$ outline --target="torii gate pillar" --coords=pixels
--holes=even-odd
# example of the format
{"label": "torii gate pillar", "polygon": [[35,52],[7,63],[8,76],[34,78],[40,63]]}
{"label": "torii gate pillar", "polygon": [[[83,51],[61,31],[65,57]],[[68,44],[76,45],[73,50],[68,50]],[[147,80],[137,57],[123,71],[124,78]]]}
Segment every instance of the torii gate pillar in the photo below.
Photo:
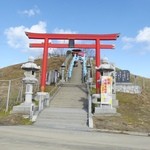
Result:
{"label": "torii gate pillar", "polygon": [[[101,61],[100,54],[100,40],[98,39],[96,39],[95,43],[96,41],[96,50],[95,54],[96,60],[96,67],[99,67],[100,65],[100,59]],[[100,93],[100,83],[98,81],[100,78],[100,72],[96,70],[96,82],[95,80],[96,84],[96,93]]]}
{"label": "torii gate pillar", "polygon": [[41,92],[44,92],[45,91],[46,77],[47,68],[48,54],[48,38],[45,38],[44,45],[43,58],[42,63],[42,67],[41,82],[41,86],[40,89],[41,87]]}

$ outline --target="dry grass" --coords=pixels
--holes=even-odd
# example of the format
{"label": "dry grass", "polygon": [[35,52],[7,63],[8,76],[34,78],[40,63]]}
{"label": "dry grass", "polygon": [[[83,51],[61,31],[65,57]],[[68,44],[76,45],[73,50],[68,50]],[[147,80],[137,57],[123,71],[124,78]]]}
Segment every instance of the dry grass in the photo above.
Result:
{"label": "dry grass", "polygon": [[30,125],[33,123],[29,120],[31,119],[23,118],[21,114],[2,114],[1,112],[0,119],[0,124],[1,126],[16,125]]}
{"label": "dry grass", "polygon": [[[24,72],[21,68],[21,66],[23,63],[19,64],[18,64],[10,66],[0,69],[0,80],[10,80],[22,77],[24,77]],[[62,63],[64,62],[65,58],[66,57],[52,57],[48,59],[48,63],[47,70],[52,70],[56,69],[59,70]],[[35,62],[36,64],[41,66],[42,68],[42,60],[40,59],[39,59],[35,60]]]}
{"label": "dry grass", "polygon": [[[125,131],[133,131],[146,132],[150,132],[150,79],[146,79],[145,77],[145,82],[142,93],[140,94],[133,94],[121,93],[117,93],[117,98],[119,101],[119,108],[116,110],[122,115],[118,116],[112,116],[114,117],[106,116],[97,116],[93,117],[95,126],[95,128],[103,129],[107,129]],[[138,76],[137,82],[142,86],[143,84],[143,78],[139,77]]]}
{"label": "dry grass", "polygon": [[[24,77],[24,72],[21,68],[21,66],[23,63],[19,64],[18,64],[10,66],[0,69],[0,80],[12,80],[17,78],[21,78],[20,79]],[[0,112],[0,125],[11,125],[24,124],[28,124],[32,123],[28,120],[21,117],[21,115],[16,114],[5,114],[2,112]],[[52,57],[48,59],[48,63],[47,70],[60,70],[60,67],[65,60],[65,57]],[[6,97],[7,93],[8,83],[2,82],[1,81],[0,86],[3,88],[0,88],[0,99],[2,95],[3,96]],[[38,65],[42,66],[42,61],[43,60],[39,59],[34,62]],[[17,94],[18,94],[18,90],[17,89],[15,94],[14,92],[13,95],[15,97],[11,97],[11,100],[16,100]],[[53,89],[54,85],[50,85],[52,86],[47,86],[46,89],[49,92]],[[19,86],[16,81],[14,86],[13,84],[14,89],[18,87]],[[41,69],[37,74],[37,79],[41,71]],[[6,86],[6,92],[4,92],[4,86]],[[11,89],[11,93],[12,95],[12,91]],[[4,85],[5,84],[7,85]]]}

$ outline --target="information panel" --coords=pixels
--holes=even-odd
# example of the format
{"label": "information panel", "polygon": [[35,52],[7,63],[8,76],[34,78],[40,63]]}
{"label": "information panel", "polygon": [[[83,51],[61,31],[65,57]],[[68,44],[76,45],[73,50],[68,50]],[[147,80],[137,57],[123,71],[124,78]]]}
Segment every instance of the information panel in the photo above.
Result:
{"label": "information panel", "polygon": [[130,82],[130,72],[127,70],[118,70],[120,71],[116,71],[116,82]]}

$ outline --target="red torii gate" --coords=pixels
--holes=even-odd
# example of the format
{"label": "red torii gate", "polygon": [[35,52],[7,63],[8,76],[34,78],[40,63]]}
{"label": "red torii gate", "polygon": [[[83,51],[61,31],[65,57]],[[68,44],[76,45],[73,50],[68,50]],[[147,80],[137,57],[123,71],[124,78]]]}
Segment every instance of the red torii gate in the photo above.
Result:
{"label": "red torii gate", "polygon": [[[114,47],[113,45],[105,44],[100,44],[101,40],[116,40],[119,36],[119,34],[118,33],[114,34],[55,34],[39,33],[35,33],[25,32],[29,39],[43,39],[44,41],[44,43],[31,43],[30,46],[32,48],[44,48],[42,66],[41,85],[41,90],[42,92],[45,90],[46,80],[47,65],[48,55],[48,48],[81,48],[96,49],[96,66],[99,67],[100,65],[100,49],[113,49]],[[73,43],[73,46],[70,47],[69,44],[62,44],[58,43],[54,44],[53,43],[49,43],[49,40],[87,40],[91,40],[95,41],[95,44],[77,44]],[[99,93],[100,84],[97,81],[98,80],[100,79],[100,74],[97,70],[96,72],[96,93]]]}

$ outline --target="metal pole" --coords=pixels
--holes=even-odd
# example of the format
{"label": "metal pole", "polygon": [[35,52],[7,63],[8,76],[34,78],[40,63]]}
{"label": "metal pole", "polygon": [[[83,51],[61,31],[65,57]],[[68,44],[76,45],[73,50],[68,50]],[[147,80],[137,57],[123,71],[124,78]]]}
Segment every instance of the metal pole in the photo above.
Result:
{"label": "metal pole", "polygon": [[8,91],[7,97],[6,108],[5,112],[7,112],[9,107],[9,102],[10,94],[11,84],[11,80],[9,80]]}

